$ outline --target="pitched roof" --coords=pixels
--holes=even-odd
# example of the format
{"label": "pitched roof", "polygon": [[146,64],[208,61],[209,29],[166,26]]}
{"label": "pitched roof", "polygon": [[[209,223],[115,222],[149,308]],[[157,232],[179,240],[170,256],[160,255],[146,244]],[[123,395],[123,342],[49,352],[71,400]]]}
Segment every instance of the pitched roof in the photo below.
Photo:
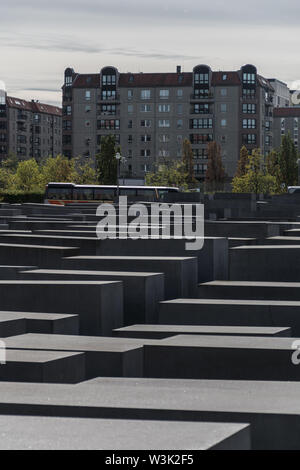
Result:
{"label": "pitched roof", "polygon": [[119,86],[122,87],[154,87],[159,86],[163,87],[168,86],[192,86],[193,77],[193,73],[125,73],[127,74],[121,73],[119,77]]}
{"label": "pitched roof", "polygon": [[293,107],[275,108],[273,113],[274,117],[300,117],[300,107],[296,107],[297,106]]}
{"label": "pitched roof", "polygon": [[32,101],[28,101],[21,99],[13,97],[7,97],[7,105],[10,107],[32,112],[48,114],[59,116],[63,115],[62,114],[62,109],[59,107],[54,106],[38,102]]}
{"label": "pitched roof", "polygon": [[219,86],[223,85],[230,86],[237,86],[241,84],[241,81],[238,72],[234,72],[230,71],[229,72],[223,71],[219,71],[221,72],[213,72],[212,75],[212,86]]}
{"label": "pitched roof", "polygon": [[77,74],[73,82],[72,86],[75,88],[96,88],[100,86],[100,75],[99,73],[97,74]]}

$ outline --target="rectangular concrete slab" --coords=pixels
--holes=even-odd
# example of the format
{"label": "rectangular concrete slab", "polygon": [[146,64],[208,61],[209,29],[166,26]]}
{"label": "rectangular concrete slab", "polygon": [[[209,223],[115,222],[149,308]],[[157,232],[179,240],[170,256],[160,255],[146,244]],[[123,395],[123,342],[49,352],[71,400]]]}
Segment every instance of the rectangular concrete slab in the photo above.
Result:
{"label": "rectangular concrete slab", "polygon": [[229,249],[229,280],[250,281],[293,282],[300,282],[300,245],[259,245],[255,246],[242,246]]}
{"label": "rectangular concrete slab", "polygon": [[42,382],[55,383],[76,383],[85,380],[86,376],[85,369],[85,358],[83,353],[74,353],[54,351],[42,351],[22,350],[6,349],[5,354],[5,363],[0,365],[0,381]]}
{"label": "rectangular concrete slab", "polygon": [[250,450],[251,445],[250,434],[250,426],[246,424],[218,423],[206,423],[155,421],[144,422],[137,420],[114,420],[74,418],[0,416],[0,424],[2,431],[0,449],[5,450],[130,450],[180,450],[184,449],[191,450]]}
{"label": "rectangular concrete slab", "polygon": [[62,259],[62,268],[69,269],[119,271],[150,272],[163,273],[165,277],[165,298],[168,299],[179,297],[192,297],[196,294],[197,272],[197,258],[189,257],[153,256],[77,256]]}
{"label": "rectangular concrete slab", "polygon": [[300,301],[294,301],[255,300],[231,299],[216,299],[177,299],[160,303],[159,322],[161,324],[205,325],[234,326],[239,326],[290,327],[293,336],[300,336]]}
{"label": "rectangular concrete slab", "polygon": [[0,281],[0,289],[1,309],[4,310],[53,313],[75,314],[79,315],[80,329],[80,334],[109,335],[113,329],[124,326],[123,319],[123,287],[121,282],[87,281],[32,281],[19,280],[17,281]]}
{"label": "rectangular concrete slab", "polygon": [[250,423],[252,448],[265,450],[292,449],[300,449],[299,433],[300,419],[300,382],[196,380],[167,379],[113,378],[98,378],[78,385],[14,383],[2,382],[0,389],[0,414],[13,415],[30,415],[86,418],[131,419],[147,420],[188,421],[198,421]]}
{"label": "rectangular concrete slab", "polygon": [[143,344],[148,340],[126,339],[86,336],[31,334],[27,334],[8,338],[5,339],[6,348],[25,350],[37,350],[84,352],[86,355],[86,371],[87,377],[108,376],[122,376],[141,377],[143,373]]}
{"label": "rectangular concrete slab", "polygon": [[275,282],[253,281],[212,281],[207,283],[202,283],[198,285],[197,298],[204,298],[237,299],[246,300],[244,299],[259,300],[300,301],[300,282]]}
{"label": "rectangular concrete slab", "polygon": [[61,258],[68,256],[73,256],[79,253],[79,248],[72,247],[52,246],[43,246],[23,244],[4,243],[0,243],[0,264],[33,266],[46,267],[53,267],[55,268],[60,265]]}
{"label": "rectangular concrete slab", "polygon": [[113,332],[113,336],[118,337],[157,339],[162,339],[176,335],[186,334],[199,335],[219,335],[223,336],[226,335],[233,336],[231,335],[244,336],[290,336],[291,332],[290,328],[261,327],[217,326],[177,325],[143,325],[137,324],[114,330]]}
{"label": "rectangular concrete slab", "polygon": [[123,285],[124,303],[124,325],[129,325],[137,322],[142,323],[148,323],[157,322],[158,318],[159,301],[164,300],[164,275],[157,273],[102,271],[64,270],[32,270],[20,274],[21,278],[26,280],[30,279],[37,280],[72,280],[77,281],[81,280],[90,281],[121,281]]}
{"label": "rectangular concrete slab", "polygon": [[4,327],[4,323],[7,321],[11,322],[16,321],[22,321],[23,329],[22,333],[20,332],[8,335],[0,334],[0,336],[11,336],[19,334],[31,333],[58,334],[68,334],[70,335],[79,334],[79,315],[68,315],[60,314],[42,313],[22,312],[4,311],[0,311],[0,325]]}
{"label": "rectangular concrete slab", "polygon": [[300,368],[295,365],[292,360],[295,350],[293,338],[250,337],[236,336],[189,335],[180,335],[164,339],[155,344],[144,344],[144,377],[170,378],[207,379],[242,380],[291,380],[300,381]]}

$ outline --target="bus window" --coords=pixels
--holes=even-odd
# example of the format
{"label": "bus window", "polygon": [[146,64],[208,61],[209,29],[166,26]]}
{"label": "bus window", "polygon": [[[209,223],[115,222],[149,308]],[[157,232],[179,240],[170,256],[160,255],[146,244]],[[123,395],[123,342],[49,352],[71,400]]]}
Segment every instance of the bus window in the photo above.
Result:
{"label": "bus window", "polygon": [[156,193],[155,189],[151,188],[140,188],[142,189],[137,189],[137,196],[144,197],[148,198],[146,199],[149,200],[157,200]]}
{"label": "bus window", "polygon": [[75,192],[75,199],[78,200],[93,200],[93,188],[84,187],[78,188],[80,187],[76,187]]}
{"label": "bus window", "polygon": [[72,188],[66,187],[48,187],[47,194],[48,192],[48,199],[51,200],[71,200],[72,198]]}
{"label": "bus window", "polygon": [[115,189],[113,188],[95,188],[94,191],[94,199],[97,200],[108,200],[110,201],[114,199],[115,193]]}
{"label": "bus window", "polygon": [[119,193],[120,195],[127,196],[136,196],[136,189],[130,188],[120,188]]}
{"label": "bus window", "polygon": [[163,189],[165,190],[160,189],[158,190],[159,200],[163,200],[162,201],[164,200],[166,195],[170,192],[169,189]]}

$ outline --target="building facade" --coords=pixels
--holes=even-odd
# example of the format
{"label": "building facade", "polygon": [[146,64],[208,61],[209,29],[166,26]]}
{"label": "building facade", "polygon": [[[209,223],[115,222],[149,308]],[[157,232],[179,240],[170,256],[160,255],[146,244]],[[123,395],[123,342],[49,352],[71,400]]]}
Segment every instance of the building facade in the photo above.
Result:
{"label": "building facade", "polygon": [[259,147],[265,155],[273,148],[273,105],[279,101],[276,92],[282,93],[281,87],[274,88],[269,81],[258,74],[255,66],[249,64],[236,71],[213,72],[208,65],[196,65],[192,72],[182,72],[179,65],[175,73],[121,73],[114,67],[109,66],[102,68],[99,74],[79,74],[70,68],[66,69],[62,90],[63,98],[63,153],[69,157],[93,158],[100,150],[101,137],[110,134],[114,134],[127,161],[122,167],[122,174],[128,177],[139,178],[162,162],[182,157],[182,143],[185,138],[189,139],[193,148],[195,175],[200,179],[204,179],[207,166],[207,143],[214,140],[220,144],[223,160],[227,175],[231,177],[235,174],[240,148],[244,145],[250,150]]}
{"label": "building facade", "polygon": [[300,106],[291,106],[293,107],[278,108],[274,109],[274,148],[280,148],[281,140],[284,135],[290,135],[296,147],[299,152],[300,132]]}
{"label": "building facade", "polygon": [[44,104],[34,101],[27,101],[17,98],[7,96],[3,89],[0,93],[0,159],[6,159],[9,154],[14,154],[21,159],[26,159],[34,157],[37,161],[44,157],[53,156],[62,153],[62,113],[61,108]]}

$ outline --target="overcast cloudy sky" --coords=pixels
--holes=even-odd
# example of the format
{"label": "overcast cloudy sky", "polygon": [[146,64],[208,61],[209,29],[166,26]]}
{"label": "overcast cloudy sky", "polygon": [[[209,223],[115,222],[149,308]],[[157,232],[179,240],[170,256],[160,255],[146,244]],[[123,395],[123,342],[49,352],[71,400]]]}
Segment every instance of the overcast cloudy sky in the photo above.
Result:
{"label": "overcast cloudy sky", "polygon": [[300,14],[300,0],[286,0],[280,4],[271,0],[204,0],[27,0],[6,0],[0,2],[0,55],[1,59],[0,78],[5,81],[9,95],[59,104],[61,100],[60,88],[62,84],[64,69],[69,66],[82,73],[97,73],[103,65],[116,65],[121,72],[175,71],[176,64],[182,65],[184,71],[190,71],[197,63],[207,63],[215,70],[236,70],[246,63],[254,63],[263,76],[280,78],[291,86],[300,88],[299,30]]}

